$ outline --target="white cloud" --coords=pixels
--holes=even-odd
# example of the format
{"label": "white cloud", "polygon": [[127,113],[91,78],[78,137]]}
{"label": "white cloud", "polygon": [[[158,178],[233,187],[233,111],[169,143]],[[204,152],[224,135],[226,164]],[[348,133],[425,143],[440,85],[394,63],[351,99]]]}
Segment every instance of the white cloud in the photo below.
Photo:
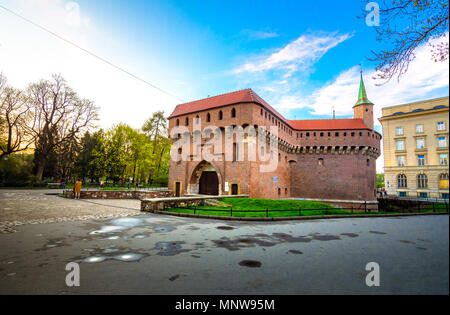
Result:
{"label": "white cloud", "polygon": [[[178,101],[123,73],[7,12],[0,9],[0,71],[6,75],[10,84],[23,89],[30,83],[43,79],[49,79],[52,73],[60,73],[80,96],[93,100],[100,109],[100,126],[108,127],[115,123],[126,122],[137,129],[154,111],[163,110],[169,115]],[[5,6],[83,47],[152,82],[147,76],[139,73],[146,70],[137,67],[134,60],[127,60],[120,54],[124,46],[110,34],[96,27],[95,22],[74,2],[59,0],[21,0],[19,1],[6,1]]]}
{"label": "white cloud", "polygon": [[239,67],[232,72],[236,74],[243,73],[251,73],[272,70],[281,70],[285,71],[284,77],[287,78],[300,69],[305,70],[320,59],[326,52],[340,43],[352,37],[352,34],[339,34],[336,32],[330,33],[319,32],[311,34],[305,34],[269,55],[258,56],[255,61],[250,61]]}
{"label": "white cloud", "polygon": [[[376,71],[368,71],[364,73],[364,81],[369,100],[375,104],[374,111],[375,125],[380,126],[378,119],[381,115],[381,109],[384,107],[448,95],[435,94],[449,86],[449,62],[434,62],[431,57],[430,45],[424,44],[417,49],[415,60],[411,62],[407,73],[398,80],[394,79],[384,85],[378,86],[380,82],[373,79]],[[307,108],[311,109],[310,113],[314,115],[332,115],[332,109],[333,105],[338,116],[353,116],[353,106],[357,100],[360,81],[359,66],[355,66],[340,73],[337,78],[312,93],[309,97],[305,97],[299,93],[283,95],[275,106],[276,109],[288,114],[296,109]],[[381,172],[383,165],[383,155],[377,161],[377,170]],[[440,42],[443,38],[434,40]],[[448,38],[448,32],[444,37]]]}
{"label": "white cloud", "polygon": [[[383,107],[440,96],[433,94],[439,89],[448,87],[449,83],[449,62],[434,62],[431,57],[430,48],[428,44],[424,44],[417,49],[415,60],[411,62],[408,72],[400,78],[400,82],[394,79],[384,85],[378,86],[380,82],[373,79],[375,75],[375,71],[363,72],[365,85],[369,99],[375,104],[375,117],[381,117],[381,108]],[[280,108],[288,109],[311,108],[311,114],[318,115],[331,115],[333,104],[338,115],[351,115],[353,111],[352,107],[357,100],[360,80],[359,66],[355,66],[344,71],[338,75],[336,79],[315,91],[307,99],[298,94],[284,95],[275,107]],[[443,39],[436,39],[437,42]]]}
{"label": "white cloud", "polygon": [[241,33],[247,36],[251,39],[264,39],[277,37],[279,36],[276,32],[266,31],[258,31],[247,29],[246,29],[241,32]]}

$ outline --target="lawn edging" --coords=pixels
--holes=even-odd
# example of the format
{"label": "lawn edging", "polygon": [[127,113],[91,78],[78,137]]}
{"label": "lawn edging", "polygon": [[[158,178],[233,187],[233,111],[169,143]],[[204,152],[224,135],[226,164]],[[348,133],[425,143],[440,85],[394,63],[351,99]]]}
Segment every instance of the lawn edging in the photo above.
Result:
{"label": "lawn edging", "polygon": [[280,221],[303,220],[332,219],[335,218],[355,218],[378,217],[393,217],[408,216],[431,215],[449,215],[449,212],[435,213],[431,212],[427,213],[408,213],[398,214],[400,213],[392,214],[364,214],[342,215],[327,215],[305,216],[279,217],[233,217],[225,216],[205,215],[201,215],[184,213],[180,213],[168,211],[155,210],[153,213],[183,217],[201,218],[208,219],[228,220],[233,221]]}

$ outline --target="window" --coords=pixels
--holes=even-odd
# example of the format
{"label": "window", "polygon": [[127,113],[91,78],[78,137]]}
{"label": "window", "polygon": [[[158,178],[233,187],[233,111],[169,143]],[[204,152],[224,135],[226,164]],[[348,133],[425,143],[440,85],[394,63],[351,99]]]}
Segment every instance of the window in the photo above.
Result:
{"label": "window", "polygon": [[306,136],[309,137],[310,135],[309,131],[308,133],[307,131]]}
{"label": "window", "polygon": [[185,120],[185,125],[188,126],[189,126],[189,119],[187,116]]}
{"label": "window", "polygon": [[322,131],[320,134],[320,137],[323,137],[324,135],[324,133]]}
{"label": "window", "polygon": [[211,120],[211,116],[209,112],[207,115],[207,122],[210,122]]}
{"label": "window", "polygon": [[319,158],[318,161],[318,165],[320,166],[324,165],[324,159],[323,158]]}
{"label": "window", "polygon": [[428,198],[428,194],[425,192],[420,192],[419,195],[420,198]]}
{"label": "window", "polygon": [[370,159],[367,159],[366,161],[366,165],[369,166],[370,166]]}
{"label": "window", "polygon": [[420,125],[416,125],[416,133],[422,133],[424,132],[424,128],[422,124],[418,124]]}
{"label": "window", "polygon": [[399,197],[406,197],[406,192],[399,192]]}
{"label": "window", "polygon": [[447,147],[447,143],[446,138],[444,135],[443,137],[439,137],[438,140],[438,147],[440,148]]}
{"label": "window", "polygon": [[440,174],[439,179],[439,185],[440,189],[448,189],[449,187],[449,174],[447,173],[445,174]]}
{"label": "window", "polygon": [[335,132],[335,136],[338,137],[339,137],[339,132]]}
{"label": "window", "polygon": [[417,177],[417,187],[420,188],[427,188],[428,184],[427,176],[424,174],[419,174]]}
{"label": "window", "polygon": [[234,108],[232,108],[231,112],[231,116],[232,118],[236,117],[236,109]]}
{"label": "window", "polygon": [[233,143],[233,162],[236,162],[238,159],[238,148],[237,143]]}
{"label": "window", "polygon": [[278,195],[280,198],[281,194],[281,188],[278,188]]}
{"label": "window", "polygon": [[219,120],[222,120],[223,118],[223,112],[221,111],[219,111]]}
{"label": "window", "polygon": [[405,156],[398,156],[397,159],[397,163],[399,167],[402,167],[406,165],[405,158]]}
{"label": "window", "polygon": [[285,193],[286,197],[288,194],[288,190],[289,189],[285,188]]}
{"label": "window", "polygon": [[400,174],[397,176],[398,188],[407,188],[407,179],[406,175],[402,174]]}
{"label": "window", "polygon": [[439,161],[440,165],[448,165],[448,155],[446,154],[440,154],[439,157]]}
{"label": "window", "polygon": [[396,141],[396,148],[399,152],[400,151],[404,150],[404,142],[403,140],[400,140]]}
{"label": "window", "polygon": [[195,124],[199,124],[200,123],[200,119],[198,115],[197,115],[195,119]]}
{"label": "window", "polygon": [[261,107],[260,113],[262,117],[263,115],[263,109]]}
{"label": "window", "polygon": [[423,138],[420,138],[416,139],[416,148],[419,149],[424,149],[425,147],[425,139]]}
{"label": "window", "polygon": [[355,133],[353,132],[351,132],[351,136],[354,137],[355,135]]}
{"label": "window", "polygon": [[343,135],[345,138],[347,135],[347,133],[345,131]]}
{"label": "window", "polygon": [[437,125],[437,130],[439,131],[446,130],[445,122],[438,122]]}
{"label": "window", "polygon": [[424,166],[425,164],[425,156],[423,155],[418,155],[418,166]]}
{"label": "window", "polygon": [[180,122],[178,118],[176,121],[176,126],[179,126]]}
{"label": "window", "polygon": [[399,136],[403,135],[403,127],[397,127],[396,130],[396,135]]}

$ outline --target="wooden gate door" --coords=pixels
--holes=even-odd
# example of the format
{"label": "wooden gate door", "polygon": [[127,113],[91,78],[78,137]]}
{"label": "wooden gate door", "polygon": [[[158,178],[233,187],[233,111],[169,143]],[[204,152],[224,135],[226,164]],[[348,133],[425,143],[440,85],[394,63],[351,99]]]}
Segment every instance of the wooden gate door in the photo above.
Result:
{"label": "wooden gate door", "polygon": [[200,194],[213,195],[218,195],[218,177],[216,172],[214,171],[203,171],[200,178],[199,183],[199,192]]}

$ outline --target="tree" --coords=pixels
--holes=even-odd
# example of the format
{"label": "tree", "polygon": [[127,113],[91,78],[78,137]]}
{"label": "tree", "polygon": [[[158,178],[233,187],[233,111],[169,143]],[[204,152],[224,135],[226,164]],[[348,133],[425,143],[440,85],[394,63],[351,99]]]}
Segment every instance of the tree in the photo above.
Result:
{"label": "tree", "polygon": [[[449,7],[448,0],[383,0],[380,9],[380,17],[381,21],[380,26],[375,28],[378,41],[388,43],[389,48],[378,52],[372,51],[373,57],[368,59],[377,63],[376,69],[378,72],[375,78],[381,81],[387,82],[397,74],[398,81],[401,76],[407,72],[410,62],[414,60],[415,56],[414,52],[419,45],[429,42],[430,39],[442,38],[448,32],[449,22]],[[441,62],[448,59],[449,47],[448,38],[435,45],[431,45],[431,57],[437,62]],[[371,2],[371,0],[364,0],[364,2]]]}
{"label": "tree", "polygon": [[6,78],[0,73],[0,125],[1,129],[0,142],[0,160],[11,154],[23,151],[28,150],[35,140],[35,136],[32,131],[30,124],[32,122],[33,112],[22,91],[8,86],[6,86]]}
{"label": "tree", "polygon": [[[154,167],[149,171],[149,176],[148,181],[151,185],[152,175],[154,174],[159,175],[162,158],[164,153],[167,149],[167,142],[166,142],[168,131],[167,120],[164,116],[164,111],[158,111],[153,113],[152,117],[146,120],[143,125],[142,129],[153,143],[152,155],[156,156],[157,160]],[[170,152],[170,146],[169,149]]]}
{"label": "tree", "polygon": [[44,169],[50,155],[61,146],[79,137],[82,132],[89,129],[97,118],[97,114],[98,110],[91,100],[84,99],[80,99],[76,93],[69,87],[64,79],[59,75],[53,75],[51,80],[41,80],[40,82],[30,85],[27,92],[29,100],[34,108],[34,127],[32,128],[35,138],[35,147],[40,153],[37,162],[36,182],[41,181]]}

